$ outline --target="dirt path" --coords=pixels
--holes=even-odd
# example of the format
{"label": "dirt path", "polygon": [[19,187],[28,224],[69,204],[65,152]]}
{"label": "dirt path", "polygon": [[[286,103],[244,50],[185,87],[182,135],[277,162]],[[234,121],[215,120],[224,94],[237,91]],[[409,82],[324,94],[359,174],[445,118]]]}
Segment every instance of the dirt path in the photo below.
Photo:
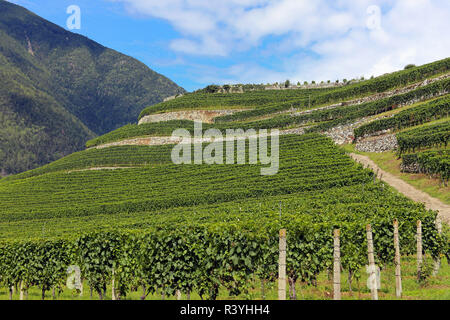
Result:
{"label": "dirt path", "polygon": [[396,189],[404,195],[409,198],[416,202],[424,203],[427,209],[436,210],[438,211],[441,218],[448,223],[450,223],[450,206],[445,204],[439,200],[430,196],[426,193],[419,190],[397,177],[385,171],[380,168],[370,159],[366,156],[351,153],[350,156],[356,161],[366,166],[368,165],[374,172],[378,172],[379,175],[382,175],[381,179]]}

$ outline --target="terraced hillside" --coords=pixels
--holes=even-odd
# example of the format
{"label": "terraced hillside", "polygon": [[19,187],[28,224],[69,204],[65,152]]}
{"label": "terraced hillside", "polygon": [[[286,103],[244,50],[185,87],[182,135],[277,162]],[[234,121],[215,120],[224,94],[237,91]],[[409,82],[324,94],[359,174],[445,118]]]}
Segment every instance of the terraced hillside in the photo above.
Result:
{"label": "terraced hillside", "polygon": [[[103,298],[107,286],[114,277],[119,295],[124,296],[141,285],[147,293],[163,293],[170,296],[178,290],[214,300],[221,290],[226,290],[230,296],[248,293],[256,278],[264,284],[274,282],[278,268],[278,232],[282,227],[288,230],[288,275],[291,288],[299,281],[315,285],[320,274],[327,271],[333,263],[333,228],[341,229],[342,261],[350,282],[358,277],[367,260],[366,225],[372,224],[377,265],[393,265],[394,251],[392,242],[393,220],[398,218],[400,225],[402,255],[412,255],[416,249],[415,237],[417,219],[423,222],[424,250],[430,260],[450,256],[448,227],[440,234],[435,222],[439,213],[409,199],[375,177],[375,173],[354,162],[337,143],[355,143],[356,147],[394,135],[402,157],[429,148],[438,149],[424,156],[410,157],[409,161],[445,164],[449,157],[445,150],[448,137],[448,95],[450,87],[450,58],[437,62],[338,88],[307,90],[254,91],[236,94],[216,94],[194,93],[147,108],[141,114],[141,120],[151,115],[193,111],[230,110],[237,111],[203,124],[203,134],[209,129],[280,129],[279,167],[276,175],[261,175],[261,168],[268,167],[260,153],[255,164],[225,164],[228,155],[226,145],[214,150],[216,164],[174,164],[171,159],[174,143],[170,138],[174,129],[183,128],[194,134],[193,120],[164,118],[164,121],[127,125],[88,142],[88,149],[68,156],[43,167],[0,180],[0,283],[7,288],[20,283],[41,288],[43,292],[64,285],[65,267],[77,263],[88,285]],[[211,146],[206,139],[200,139],[190,148],[192,156]],[[267,154],[274,155],[276,136],[270,136]],[[245,159],[250,161],[248,140]],[[43,263],[50,255],[52,263]]]}

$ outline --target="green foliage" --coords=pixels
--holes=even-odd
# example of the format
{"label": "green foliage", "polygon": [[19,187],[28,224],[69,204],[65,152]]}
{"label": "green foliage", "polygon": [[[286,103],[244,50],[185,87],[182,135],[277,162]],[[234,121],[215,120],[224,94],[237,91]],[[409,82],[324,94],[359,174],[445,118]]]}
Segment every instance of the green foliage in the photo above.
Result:
{"label": "green foliage", "polygon": [[430,147],[435,147],[447,146],[450,135],[450,121],[446,121],[442,123],[433,124],[411,129],[406,131],[401,132],[396,135],[399,147],[399,154],[402,154],[406,152],[414,151],[419,148]]}
{"label": "green foliage", "polygon": [[[38,176],[17,180],[6,179],[0,182],[0,200],[7,208],[2,213],[0,219],[12,221],[19,219],[35,217],[44,217],[84,216],[96,214],[112,214],[122,212],[134,212],[221,202],[305,191],[318,190],[367,182],[371,180],[371,173],[354,166],[352,160],[344,155],[342,151],[336,148],[330,139],[315,134],[299,136],[281,136],[279,172],[275,176],[265,177],[260,175],[261,164],[253,165],[181,165],[169,164],[117,170],[84,171],[67,173],[63,172],[53,172]],[[35,194],[40,194],[39,205],[35,201]],[[169,150],[165,146],[159,149],[164,150],[169,158]],[[198,184],[192,180],[192,175],[199,177]]]}
{"label": "green foliage", "polygon": [[[326,92],[331,89],[298,89],[276,90],[265,90],[245,91],[244,85],[244,93],[221,93],[211,94],[207,93],[203,90],[195,93],[189,93],[176,99],[161,103],[145,108],[140,114],[139,119],[147,115],[158,113],[168,112],[180,110],[203,109],[248,109],[256,108],[255,111],[282,102],[288,104],[292,101],[306,98],[310,95],[315,95]],[[226,118],[219,117],[218,120],[222,119],[226,120]]]}
{"label": "green foliage", "polygon": [[71,250],[68,242],[60,240],[52,241],[43,241],[34,241],[10,243],[5,243],[0,246],[0,255],[1,259],[0,268],[0,283],[8,287],[15,285],[22,281],[25,289],[31,286],[37,286],[41,288],[43,298],[45,296],[45,292],[52,288],[61,288],[64,284],[64,278],[66,275],[66,269],[71,258]]}
{"label": "green foliage", "polygon": [[[392,110],[403,104],[410,103],[419,99],[424,99],[450,91],[450,79],[444,79],[416,89],[406,93],[362,104],[345,106],[329,109],[316,110],[309,113],[303,114],[297,116],[285,115],[276,116],[271,119],[242,122],[203,124],[203,129],[216,128],[221,130],[242,128],[243,129],[263,129],[282,128],[312,122],[324,122],[309,129],[310,132],[324,131],[336,126],[348,123],[357,119],[378,114]],[[129,125],[118,129],[107,134],[91,140],[87,142],[87,147],[91,147],[128,138],[146,136],[170,136],[175,129],[180,128],[185,128],[193,133],[194,125],[193,121],[183,120],[173,120],[156,123],[150,123],[139,125]],[[424,119],[445,116],[447,111],[447,102],[448,98],[437,99],[441,104],[435,106],[433,102],[423,107],[425,109],[417,112]],[[429,110],[434,110],[431,115]],[[360,134],[358,130],[356,132]]]}
{"label": "green foliage", "polygon": [[354,135],[356,139],[365,135],[388,129],[393,129],[397,130],[418,125],[448,116],[450,111],[450,98],[446,96],[400,112],[392,117],[374,121],[364,125],[354,130]]}
{"label": "green foliage", "polygon": [[[278,245],[278,229],[288,229],[288,275],[293,282],[299,280],[314,284],[318,274],[332,265],[332,232],[335,227],[341,229],[342,265],[355,273],[367,263],[365,236],[365,224],[372,223],[377,263],[382,266],[393,263],[392,220],[399,219],[402,254],[413,254],[415,250],[415,221],[423,220],[424,250],[435,257],[448,252],[448,234],[438,235],[434,223],[436,212],[425,210],[423,205],[413,203],[382,183],[373,183],[372,172],[354,163],[327,138],[314,134],[299,136],[281,136],[280,173],[272,177],[258,176],[259,166],[176,166],[160,161],[169,156],[170,150],[167,146],[148,147],[90,150],[64,159],[31,177],[24,176],[0,182],[0,200],[5,207],[0,216],[0,281],[5,288],[23,281],[29,286],[40,286],[44,291],[62,284],[65,278],[64,269],[71,264],[78,264],[86,281],[103,299],[106,286],[114,279],[121,298],[138,286],[145,286],[146,294],[163,292],[168,297],[177,291],[194,292],[207,299],[217,299],[219,288],[225,288],[230,295],[247,294],[255,275],[266,282],[273,280],[277,273]],[[141,164],[145,155],[154,156],[152,167],[124,169],[126,173],[114,171],[64,173],[73,160],[73,167],[100,159],[103,153],[121,161],[120,150],[131,156],[129,160]],[[31,236],[38,238],[22,242],[7,240],[16,237],[19,229],[21,239]],[[67,235],[62,228],[70,228]],[[283,210],[279,214],[279,201]]]}
{"label": "green foliage", "polygon": [[429,175],[438,174],[442,179],[447,181],[450,177],[450,154],[449,150],[441,150],[437,151],[432,151],[422,152],[411,154],[406,154],[402,155],[402,164],[405,166],[409,166],[417,164],[419,167],[419,172],[429,174]]}
{"label": "green foliage", "polygon": [[244,120],[253,117],[266,115],[287,110],[293,107],[301,109],[309,107],[310,102],[312,106],[316,106],[344,101],[352,98],[364,96],[382,92],[411,84],[450,70],[450,58],[438,61],[412,69],[400,71],[365,81],[349,84],[339,88],[327,89],[325,92],[314,95],[309,98],[308,95],[287,101],[280,101],[250,110],[216,118],[216,122],[235,121]]}
{"label": "green foliage", "polygon": [[5,181],[27,178],[52,172],[89,169],[90,168],[115,167],[124,168],[136,166],[141,166],[155,164],[159,165],[164,164],[168,164],[172,162],[170,156],[173,145],[164,145],[162,146],[120,146],[101,149],[90,149],[83,151],[77,152],[42,167],[18,174],[6,177]]}
{"label": "green foliage", "polygon": [[105,294],[107,283],[112,279],[112,270],[118,268],[118,264],[123,244],[123,236],[116,233],[103,233],[101,236],[89,234],[81,237],[76,241],[74,245],[76,249],[76,262],[81,266],[81,270],[85,279],[87,279],[90,287],[97,291],[101,299]]}
{"label": "green foliage", "polygon": [[[27,287],[34,285],[41,286],[44,294],[47,288],[63,283],[67,266],[72,263],[78,263],[82,270],[82,277],[88,281],[90,287],[96,290],[101,300],[106,292],[106,286],[114,276],[121,296],[125,296],[135,284],[145,285],[147,293],[163,292],[168,296],[175,295],[176,289],[185,292],[196,292],[202,297],[216,300],[220,286],[226,288],[231,296],[247,292],[255,274],[265,279],[272,279],[277,271],[278,243],[277,238],[278,226],[274,224],[259,227],[252,223],[259,232],[247,232],[241,227],[218,224],[210,228],[166,227],[155,232],[139,234],[132,232],[99,232],[84,235],[71,241],[0,243],[0,279],[3,286],[15,285],[21,281],[27,282]],[[331,265],[333,260],[332,230],[335,222],[309,225],[307,217],[297,217],[285,222],[284,227],[288,229],[287,244],[287,272],[290,279],[314,283],[318,274]],[[342,222],[339,226],[341,230],[342,259],[345,267],[358,269],[367,263],[363,221],[356,219],[352,222]],[[379,215],[373,223],[376,263],[384,265],[393,264],[392,224]],[[442,247],[428,239],[442,240],[433,224],[434,214],[427,214],[423,219],[425,240],[424,250],[434,256],[442,255]],[[402,243],[414,244],[414,221],[404,220],[401,226]],[[427,268],[424,264],[422,279],[426,279]],[[406,255],[410,245],[401,248]],[[348,248],[357,248],[354,252]]]}
{"label": "green foliage", "polygon": [[219,89],[219,86],[217,85],[209,85],[204,89],[206,93],[217,93]]}
{"label": "green foliage", "polygon": [[416,89],[406,93],[358,105],[353,105],[330,109],[316,111],[306,115],[298,116],[295,121],[327,121],[310,129],[309,132],[322,131],[365,117],[379,114],[396,109],[401,105],[410,103],[420,99],[431,98],[444,92],[450,92],[450,79],[444,79]]}

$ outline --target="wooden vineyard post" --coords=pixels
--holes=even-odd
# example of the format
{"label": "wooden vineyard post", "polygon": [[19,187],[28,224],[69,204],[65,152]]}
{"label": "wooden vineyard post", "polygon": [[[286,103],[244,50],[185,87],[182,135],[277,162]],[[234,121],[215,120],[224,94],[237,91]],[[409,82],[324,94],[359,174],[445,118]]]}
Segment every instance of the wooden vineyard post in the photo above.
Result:
{"label": "wooden vineyard post", "polygon": [[115,271],[113,267],[112,272],[112,300],[116,300],[115,284]]}
{"label": "wooden vineyard post", "polygon": [[23,280],[21,280],[20,283],[20,300],[24,300],[24,287]]}
{"label": "wooden vineyard post", "polygon": [[[435,276],[438,274],[440,267],[441,262],[439,257],[437,257],[434,262],[433,272],[433,276]],[[439,216],[437,216],[436,219],[435,224],[438,234],[441,235],[442,233],[442,224],[441,220]]]}
{"label": "wooden vineyard post", "polygon": [[286,229],[282,229],[280,230],[279,239],[279,265],[278,288],[278,300],[286,300],[286,246],[287,248],[286,241]]}
{"label": "wooden vineyard post", "polygon": [[417,242],[417,278],[419,282],[421,279],[422,268],[423,262],[423,258],[422,251],[423,253],[422,242],[422,225],[420,220],[418,220],[417,223],[417,232],[416,236]]}
{"label": "wooden vineyard post", "polygon": [[340,261],[340,230],[335,228],[334,233],[334,271],[333,276],[334,292],[333,299],[336,300],[341,300],[341,280],[340,282],[341,275],[340,270],[341,266]]}
{"label": "wooden vineyard post", "polygon": [[402,294],[402,290],[401,269],[401,260],[399,240],[398,221],[399,220],[395,219],[393,224],[394,226],[394,236],[395,258],[395,262],[394,260],[395,267],[396,289],[396,297],[401,298]]}
{"label": "wooden vineyard post", "polygon": [[368,250],[368,254],[369,268],[370,272],[369,276],[371,280],[371,292],[372,300],[378,300],[377,282],[376,275],[376,269],[374,256],[374,252],[373,241],[371,225],[369,223],[366,227],[367,235]]}

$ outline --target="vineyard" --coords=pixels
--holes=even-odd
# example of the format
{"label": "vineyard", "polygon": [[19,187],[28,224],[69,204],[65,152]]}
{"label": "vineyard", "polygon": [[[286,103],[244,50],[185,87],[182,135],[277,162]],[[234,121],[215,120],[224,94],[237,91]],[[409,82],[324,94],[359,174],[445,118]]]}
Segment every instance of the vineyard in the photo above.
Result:
{"label": "vineyard", "polygon": [[418,172],[427,174],[432,175],[438,174],[443,181],[448,181],[450,177],[450,163],[449,158],[450,154],[449,150],[442,150],[438,151],[429,151],[403,155],[402,160],[402,165],[405,167],[409,167],[413,165],[418,165]]}
{"label": "vineyard", "polygon": [[419,105],[419,106],[402,111],[392,117],[374,121],[355,129],[355,139],[370,134],[388,129],[392,129],[397,131],[404,128],[415,126],[449,116],[450,108],[450,98],[446,97],[441,98]]}
{"label": "vineyard", "polygon": [[[401,220],[402,254],[414,253],[414,237],[415,221],[420,218],[424,224],[424,250],[434,257],[448,254],[447,234],[439,236],[434,223],[436,214],[392,191],[390,187],[373,180],[373,173],[355,164],[327,138],[314,134],[299,136],[281,136],[280,173],[272,177],[263,177],[255,173],[259,165],[249,166],[178,166],[166,163],[170,153],[167,146],[90,150],[71,156],[72,166],[61,161],[35,176],[24,176],[0,182],[2,210],[0,232],[3,239],[0,251],[0,277],[2,285],[7,288],[21,284],[23,288],[39,287],[42,293],[53,289],[62,290],[67,277],[65,271],[69,265],[79,265],[85,281],[100,298],[104,297],[106,288],[114,278],[116,295],[123,298],[137,287],[144,287],[147,294],[161,292],[168,297],[177,292],[194,293],[205,299],[216,299],[219,288],[226,289],[231,296],[247,292],[255,276],[268,284],[277,277],[277,235],[280,228],[289,229],[287,267],[290,280],[314,284],[318,274],[330,268],[332,261],[332,229],[339,227],[342,233],[342,263],[352,276],[359,277],[358,271],[366,264],[365,241],[365,224],[372,223],[377,254],[376,261],[380,266],[392,264],[394,251],[390,244],[393,218]],[[122,163],[125,158],[134,165],[141,164],[145,167],[114,170],[71,172],[65,170],[100,162],[101,152],[112,159],[119,153],[116,160]],[[155,162],[145,165],[143,155],[153,155]],[[12,240],[20,229],[23,241]]]}
{"label": "vineyard", "polygon": [[[244,122],[223,123],[211,124],[203,124],[204,131],[210,128],[216,128],[221,130],[238,128],[249,129],[247,128],[260,129],[285,128],[309,124],[313,124],[314,126],[308,130],[312,132],[324,131],[333,127],[350,122],[359,118],[371,116],[383,113],[394,109],[400,105],[409,103],[418,99],[427,100],[425,99],[440,95],[450,92],[450,79],[445,79],[400,95],[358,105],[345,106],[329,109],[313,111],[313,112],[296,116],[284,115],[280,115],[269,119]],[[151,123],[139,125],[128,125],[87,142],[87,147],[91,147],[128,138],[147,136],[170,136],[173,131],[177,128],[185,128],[193,133],[194,125],[193,121],[183,120],[173,120],[168,122]],[[319,123],[314,125],[315,122]]]}
{"label": "vineyard", "polygon": [[329,129],[339,125],[348,123],[354,120],[370,116],[381,114],[411,103],[417,101],[430,99],[436,96],[446,94],[450,92],[450,79],[445,79],[403,94],[359,105],[356,105],[321,111],[311,115],[312,119],[322,121],[328,121],[311,128],[315,131],[320,131]]}
{"label": "vineyard", "polygon": [[446,147],[450,136],[450,121],[446,120],[445,122],[434,124],[425,125],[420,127],[401,132],[397,134],[397,138],[399,146],[399,153],[401,154],[405,152],[414,152],[416,149],[430,147]]}
{"label": "vineyard", "polygon": [[170,155],[173,145],[166,145],[162,146],[121,146],[102,149],[91,149],[74,153],[66,157],[45,166],[16,175],[7,177],[3,180],[8,181],[27,178],[52,172],[81,170],[91,168],[101,168],[105,167],[118,168],[123,168],[148,165],[159,165],[171,163]]}
{"label": "vineyard", "polygon": [[[288,240],[287,272],[290,284],[294,286],[297,281],[314,283],[319,273],[331,267],[333,250],[331,232],[338,225],[342,231],[342,266],[349,271],[350,278],[366,263],[365,236],[362,220],[346,223],[327,222],[310,225],[311,218],[290,214],[287,218],[275,224],[271,221],[243,226],[226,224],[215,224],[207,228],[191,227],[179,229],[159,229],[151,233],[121,232],[107,232],[87,234],[73,240],[39,241],[1,244],[0,249],[0,273],[2,284],[9,289],[20,284],[25,292],[32,286],[40,287],[44,298],[46,291],[55,288],[61,292],[66,279],[65,269],[71,264],[80,265],[83,278],[101,299],[106,295],[106,287],[113,281],[113,296],[124,297],[134,288],[144,287],[144,296],[161,292],[164,296],[173,296],[178,291],[189,294],[195,292],[203,299],[217,299],[220,286],[226,289],[230,296],[238,295],[249,290],[252,279],[257,276],[263,283],[273,281],[277,275],[277,241],[276,230],[281,225],[289,228]],[[385,216],[380,216],[373,225],[376,255],[376,263],[382,266],[394,262],[394,248],[391,244],[392,227]],[[432,213],[425,217],[424,229],[424,250],[437,259],[446,248],[447,239],[436,232]],[[414,230],[411,226],[413,216],[407,216],[399,229],[402,235],[402,254],[414,253]]]}
{"label": "vineyard", "polygon": [[[376,173],[356,162],[330,138],[320,133],[360,121],[360,125],[348,133],[356,141],[390,128],[399,148],[391,152],[402,158],[404,168],[418,166],[421,173],[438,176],[447,182],[450,175],[448,145],[450,129],[448,120],[450,83],[448,59],[337,88],[319,89],[259,90],[231,94],[196,92],[146,108],[139,116],[182,110],[245,109],[231,115],[215,118],[214,123],[203,124],[203,129],[296,129],[298,133],[279,136],[279,170],[276,175],[264,176],[259,173],[266,166],[260,156],[255,164],[174,164],[171,158],[174,144],[156,145],[131,145],[109,146],[104,144],[142,137],[170,137],[175,129],[183,128],[193,134],[194,121],[182,120],[127,125],[87,142],[87,149],[70,155],[40,168],[0,179],[0,288],[12,299],[16,290],[24,294],[38,290],[42,299],[51,291],[60,293],[65,290],[68,266],[80,266],[82,283],[101,299],[111,296],[125,300],[142,291],[142,298],[153,296],[173,297],[181,293],[203,299],[218,299],[222,297],[249,297],[257,285],[261,290],[260,299],[279,277],[280,249],[280,230],[287,230],[286,280],[291,300],[296,298],[295,288],[298,283],[317,288],[319,278],[326,274],[330,280],[335,260],[335,230],[340,229],[340,262],[349,287],[364,277],[365,266],[369,263],[367,229],[370,223],[373,234],[374,261],[383,274],[397,266],[394,221],[398,220],[399,243],[402,259],[413,259],[424,254],[423,272],[413,281],[423,286],[431,277],[430,264],[450,259],[450,230],[445,223],[442,232],[437,224],[439,213],[409,199],[378,178]],[[389,91],[388,95],[355,103],[349,101]],[[417,249],[418,221],[421,221],[421,250]],[[246,141],[245,159],[250,163],[249,141]],[[225,163],[227,148],[223,145],[223,159]],[[192,145],[190,150],[193,155],[199,149]],[[235,140],[234,159],[238,155]],[[445,277],[443,287],[449,287]],[[273,151],[268,142],[268,153]]]}
{"label": "vineyard", "polygon": [[259,106],[307,98],[313,96],[329,91],[331,89],[306,89],[300,90],[291,89],[275,91],[269,90],[251,91],[243,93],[231,93],[225,94],[217,93],[213,94],[209,93],[195,93],[187,94],[177,99],[155,105],[145,109],[141,113],[139,119],[147,115],[164,112],[181,110],[198,109],[215,110],[213,109],[259,108]]}
{"label": "vineyard", "polygon": [[[209,203],[217,203],[234,200],[325,189],[340,186],[344,186],[371,181],[371,172],[359,169],[342,151],[338,150],[328,138],[313,134],[301,136],[282,136],[280,148],[280,169],[278,174],[272,177],[264,177],[259,174],[260,165],[184,165],[164,164],[156,166],[149,165],[144,167],[113,170],[62,172],[54,172],[24,179],[0,182],[0,199],[4,207],[0,219],[9,221],[47,217],[75,216],[156,210],[184,206],[191,206]],[[162,150],[170,160],[170,153],[166,146],[158,147],[153,150]],[[196,181],[191,176],[197,176]],[[36,193],[42,196],[36,198]]]}
{"label": "vineyard", "polygon": [[227,116],[219,117],[215,120],[219,122],[240,121],[254,117],[266,115],[287,110],[291,108],[306,108],[310,106],[315,107],[329,103],[343,101],[347,99],[365,96],[376,93],[383,92],[390,90],[423,80],[450,71],[450,59],[446,59],[418,67],[393,73],[358,83],[349,85],[335,89],[287,90],[277,91],[270,90],[266,91],[260,91],[246,92],[242,94],[190,94],[177,99],[146,108],[141,112],[139,119],[145,116],[153,113],[200,108],[217,109],[237,106],[255,109],[240,112]]}

